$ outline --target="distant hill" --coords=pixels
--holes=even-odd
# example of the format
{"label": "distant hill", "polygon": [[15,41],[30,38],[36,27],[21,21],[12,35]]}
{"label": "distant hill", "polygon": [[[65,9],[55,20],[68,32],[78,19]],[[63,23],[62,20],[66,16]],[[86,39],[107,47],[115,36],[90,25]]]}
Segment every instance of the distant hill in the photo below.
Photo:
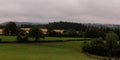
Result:
{"label": "distant hill", "polygon": [[[39,23],[27,22],[14,22],[18,25],[27,24],[33,25],[40,24],[46,24],[44,23]],[[3,22],[5,23],[1,23],[1,25],[5,25],[10,22]]]}
{"label": "distant hill", "polygon": [[[44,24],[46,27],[48,27],[48,28],[52,28],[52,29],[54,28],[54,29],[80,29],[80,28],[86,28],[86,26],[94,26],[94,27],[108,27],[108,28],[119,28],[120,29],[120,25],[114,25],[114,24],[97,24],[97,23],[75,23],[75,22],[50,22],[50,23],[34,23],[34,22],[15,22],[18,25],[26,24],[26,25],[37,25],[40,24],[40,25]],[[8,22],[1,23],[1,25],[5,25],[11,21]],[[14,22],[14,21],[13,21]]]}

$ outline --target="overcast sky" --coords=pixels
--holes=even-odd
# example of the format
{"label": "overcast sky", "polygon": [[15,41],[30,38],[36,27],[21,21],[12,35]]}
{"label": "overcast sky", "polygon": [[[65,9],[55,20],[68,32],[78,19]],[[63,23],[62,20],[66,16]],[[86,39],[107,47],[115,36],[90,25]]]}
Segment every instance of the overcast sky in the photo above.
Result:
{"label": "overcast sky", "polygon": [[25,22],[39,22],[41,23],[57,21],[67,21],[74,22],[91,23],[97,23],[116,24],[120,24],[120,0],[0,0],[0,23],[8,21],[12,21]]}

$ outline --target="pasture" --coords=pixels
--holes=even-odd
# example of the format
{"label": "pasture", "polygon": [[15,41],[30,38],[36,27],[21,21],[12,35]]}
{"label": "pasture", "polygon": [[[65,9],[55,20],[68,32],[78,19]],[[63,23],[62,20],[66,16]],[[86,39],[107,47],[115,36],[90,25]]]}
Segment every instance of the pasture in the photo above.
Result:
{"label": "pasture", "polygon": [[[46,43],[16,43],[0,44],[0,60],[95,60],[97,59],[93,58],[86,54],[81,52],[81,48],[83,41],[71,41],[69,42],[62,42]],[[66,40],[70,39],[68,40],[72,39],[70,40],[77,39],[81,40],[84,38],[64,38],[50,37],[46,37],[45,40],[56,40],[61,39],[59,40],[63,39]],[[16,40],[15,38],[17,37],[13,36],[0,36],[1,39],[5,41],[12,41]]]}
{"label": "pasture", "polygon": [[[91,38],[79,38],[67,37],[45,37],[45,39],[40,38],[42,39],[39,40],[51,41],[58,40],[64,40],[62,41],[71,40],[89,40]],[[0,38],[4,41],[16,41],[16,36],[0,36]],[[35,39],[33,38],[29,38],[30,41],[33,41]]]}

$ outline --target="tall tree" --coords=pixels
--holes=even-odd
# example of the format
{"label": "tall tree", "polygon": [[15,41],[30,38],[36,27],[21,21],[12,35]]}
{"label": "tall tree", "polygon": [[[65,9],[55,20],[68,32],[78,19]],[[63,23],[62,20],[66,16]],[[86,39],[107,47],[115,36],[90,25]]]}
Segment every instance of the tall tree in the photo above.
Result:
{"label": "tall tree", "polygon": [[34,26],[34,27],[31,28],[29,32],[29,36],[32,37],[34,37],[36,42],[38,41],[41,36],[42,38],[42,32],[41,32],[39,27]]}
{"label": "tall tree", "polygon": [[4,28],[4,33],[7,35],[16,35],[17,30],[17,26],[14,22],[10,22],[7,24],[6,25]]}
{"label": "tall tree", "polygon": [[66,30],[63,32],[63,36],[70,37],[78,37],[79,36],[79,32],[78,34],[77,31],[73,29],[68,29],[70,30]]}
{"label": "tall tree", "polygon": [[91,27],[89,27],[86,31],[86,37],[89,38],[94,38],[99,37],[97,28]]}
{"label": "tall tree", "polygon": [[109,60],[111,60],[111,56],[112,58],[113,56],[112,50],[113,51],[115,46],[116,46],[118,39],[119,41],[119,36],[113,32],[109,32],[106,36],[106,42],[108,46],[109,54]]}

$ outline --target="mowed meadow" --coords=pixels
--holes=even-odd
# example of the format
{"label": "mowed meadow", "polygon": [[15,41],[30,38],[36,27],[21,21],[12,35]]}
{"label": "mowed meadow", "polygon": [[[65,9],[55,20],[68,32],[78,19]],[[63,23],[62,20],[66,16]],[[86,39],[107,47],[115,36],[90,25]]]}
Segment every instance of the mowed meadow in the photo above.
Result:
{"label": "mowed meadow", "polygon": [[[0,60],[96,60],[96,58],[90,57],[92,56],[85,53],[83,53],[81,47],[82,49],[83,40],[87,40],[83,38],[77,38],[61,37],[62,38],[56,37],[47,37],[43,40],[50,40],[48,41],[53,40],[70,40],[72,41],[61,42],[49,42],[33,43],[9,43],[5,44],[1,43],[0,46]],[[0,37],[2,40],[3,41],[12,41],[16,40],[16,37],[14,36],[0,36]],[[74,40],[82,40],[80,41],[73,41]],[[34,38],[29,38],[32,39]]]}

